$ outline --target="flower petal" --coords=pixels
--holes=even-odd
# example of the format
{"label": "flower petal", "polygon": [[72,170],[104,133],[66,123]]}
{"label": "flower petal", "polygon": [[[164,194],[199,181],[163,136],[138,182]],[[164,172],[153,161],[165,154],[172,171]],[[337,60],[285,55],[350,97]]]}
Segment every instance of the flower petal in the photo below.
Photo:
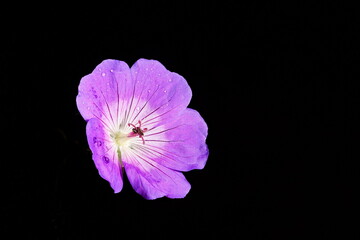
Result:
{"label": "flower petal", "polygon": [[[137,192],[149,200],[165,196],[172,198],[183,198],[189,191],[191,186],[180,171],[185,171],[204,168],[208,155],[208,149],[205,142],[207,135],[207,125],[197,111],[187,108],[192,96],[191,90],[186,81],[181,75],[168,71],[160,62],[153,60],[139,59],[130,69],[125,62],[114,60],[106,60],[99,64],[92,73],[82,78],[79,87],[79,93],[76,99],[78,108],[84,119],[88,121],[87,128],[88,141],[93,154],[93,158],[100,175],[109,182],[116,193],[121,191],[123,185],[122,176],[122,169],[125,167],[129,181]],[[143,133],[139,138],[133,139],[125,145],[111,139],[110,133],[125,133],[133,131],[134,124],[142,129]]]}
{"label": "flower petal", "polygon": [[187,171],[195,169],[202,169],[205,165],[209,154],[207,146],[205,142],[208,128],[205,122],[198,112],[192,109],[185,109],[176,121],[164,122],[163,125],[156,127],[146,132],[144,137],[146,144],[137,144],[136,148],[148,155],[152,160],[165,167],[180,171]]}
{"label": "flower petal", "polygon": [[147,123],[152,124],[163,120],[175,118],[182,110],[186,108],[190,101],[192,94],[191,90],[184,78],[177,74],[169,71],[158,61],[154,60],[139,59],[131,68],[131,72],[133,84],[133,90],[128,97],[131,99],[131,104],[129,104],[128,109],[129,113],[128,122],[133,123],[137,123],[140,119],[143,123],[145,128]]}
{"label": "flower petal", "polygon": [[[85,120],[88,120],[95,117],[108,120],[108,125],[112,125],[115,124],[116,114],[119,110],[119,99],[124,97],[118,94],[123,92],[119,90],[119,84],[125,85],[123,82],[131,81],[130,70],[128,66],[125,62],[114,60],[105,60],[97,66],[92,73],[82,78],[79,87],[79,92],[76,100],[79,111]],[[107,126],[112,128],[113,126]]]}
{"label": "flower petal", "polygon": [[130,182],[133,187],[135,191],[147,199],[154,199],[159,198],[165,196],[171,198],[181,198],[185,197],[190,190],[191,186],[182,173],[172,170],[162,166],[151,160],[148,156],[138,152],[134,151],[128,151],[124,153],[124,162],[126,173]]}
{"label": "flower petal", "polygon": [[104,127],[102,123],[97,118],[93,118],[88,121],[86,128],[87,137],[88,143],[93,154],[92,157],[101,177],[108,181],[113,189],[117,193],[121,191],[123,186],[122,173],[121,160],[118,155],[116,147],[112,144],[110,138],[104,131]]}

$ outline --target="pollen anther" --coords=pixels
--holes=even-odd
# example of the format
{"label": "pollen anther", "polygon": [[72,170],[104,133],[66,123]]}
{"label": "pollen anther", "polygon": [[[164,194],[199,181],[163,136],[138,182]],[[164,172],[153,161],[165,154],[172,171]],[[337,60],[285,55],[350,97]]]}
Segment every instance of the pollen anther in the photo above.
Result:
{"label": "pollen anther", "polygon": [[148,130],[147,128],[143,128],[142,130],[141,126],[141,122],[139,119],[138,124],[140,126],[137,126],[131,123],[128,123],[128,126],[134,127],[132,128],[132,132],[130,132],[128,136],[131,137],[139,136],[139,138],[141,138],[143,142],[143,144],[145,144],[144,135],[144,133]]}

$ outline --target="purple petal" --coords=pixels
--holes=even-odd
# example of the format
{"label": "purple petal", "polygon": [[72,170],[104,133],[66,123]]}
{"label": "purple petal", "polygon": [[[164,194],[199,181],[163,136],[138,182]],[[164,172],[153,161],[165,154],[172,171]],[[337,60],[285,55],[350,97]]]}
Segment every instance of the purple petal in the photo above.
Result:
{"label": "purple petal", "polygon": [[168,168],[181,171],[188,171],[194,169],[201,169],[204,167],[208,157],[208,149],[205,142],[207,135],[207,126],[205,122],[198,112],[192,109],[185,109],[176,121],[164,122],[162,126],[152,129],[145,133],[145,144],[139,146],[139,150],[149,155],[152,160]]}
{"label": "purple petal", "polygon": [[147,123],[152,124],[161,120],[171,119],[178,116],[181,111],[186,108],[190,101],[192,95],[191,90],[184,78],[177,74],[169,71],[159,62],[155,60],[151,60],[139,59],[131,68],[132,79],[133,83],[133,91],[129,93],[128,97],[131,101],[128,107],[129,115],[129,122],[136,123],[140,120]]}
{"label": "purple petal", "polygon": [[185,178],[182,173],[169,169],[158,164],[150,159],[145,155],[135,152],[127,152],[125,156],[125,169],[129,180],[135,191],[147,199],[154,199],[159,198],[165,196],[171,198],[181,198],[185,197],[190,190],[191,186]]}
{"label": "purple petal", "polygon": [[79,111],[85,120],[88,120],[95,117],[100,118],[107,118],[111,123],[111,118],[115,118],[117,116],[112,116],[118,111],[114,108],[118,107],[118,103],[120,98],[119,93],[119,84],[125,85],[124,82],[130,82],[131,80],[130,70],[128,66],[125,62],[114,60],[105,60],[96,67],[92,73],[82,78],[79,87],[79,93],[76,100]]}
{"label": "purple petal", "polygon": [[121,191],[123,186],[122,173],[122,169],[118,155],[117,150],[112,144],[109,136],[105,133],[103,124],[96,118],[93,118],[88,121],[86,128],[87,136],[88,143],[93,154],[92,157],[101,177],[108,181],[113,189],[117,193]]}
{"label": "purple petal", "polygon": [[[190,189],[190,185],[180,171],[185,171],[204,168],[208,155],[208,149],[205,142],[207,135],[207,125],[197,111],[187,108],[192,96],[191,90],[186,81],[181,75],[168,71],[160,62],[153,60],[139,59],[130,69],[126,63],[115,60],[106,60],[99,64],[92,73],[82,78],[79,87],[79,93],[76,100],[78,108],[84,119],[88,121],[87,128],[88,141],[93,154],[93,158],[100,175],[110,183],[115,192],[120,192],[123,184],[122,177],[122,168],[125,167],[129,180],[136,191],[147,199],[153,199],[165,196],[172,198],[183,198]],[[117,133],[126,134],[133,132],[131,124],[138,126],[143,132],[143,136],[137,137],[133,139],[125,145],[112,139]]]}

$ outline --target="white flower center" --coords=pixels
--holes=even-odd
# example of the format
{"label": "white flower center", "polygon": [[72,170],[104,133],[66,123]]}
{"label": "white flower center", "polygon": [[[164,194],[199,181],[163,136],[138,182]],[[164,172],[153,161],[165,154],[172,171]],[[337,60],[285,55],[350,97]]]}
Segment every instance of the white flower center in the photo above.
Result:
{"label": "white flower center", "polygon": [[129,144],[133,138],[131,137],[129,137],[129,133],[125,133],[119,130],[117,131],[110,134],[110,135],[112,139],[114,144],[118,147],[125,147],[129,146]]}

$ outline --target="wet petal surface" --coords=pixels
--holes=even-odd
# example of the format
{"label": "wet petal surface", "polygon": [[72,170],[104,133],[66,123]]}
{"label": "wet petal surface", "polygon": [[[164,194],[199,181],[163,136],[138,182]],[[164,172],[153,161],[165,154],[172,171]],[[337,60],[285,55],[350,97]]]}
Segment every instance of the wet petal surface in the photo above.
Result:
{"label": "wet petal surface", "polygon": [[194,169],[202,169],[206,163],[208,155],[208,149],[205,142],[207,135],[207,125],[198,112],[187,108],[192,96],[191,90],[185,79],[176,73],[168,71],[160,62],[153,60],[139,59],[130,69],[126,63],[115,60],[106,60],[99,64],[92,73],[82,78],[79,87],[79,93],[77,97],[77,105],[82,116],[88,121],[87,128],[87,133],[89,145],[93,153],[93,159],[100,175],[110,183],[116,193],[122,190],[122,166],[126,171],[127,175],[134,189],[147,199],[153,199],[165,196],[171,198],[183,198],[190,189],[190,185],[180,171],[188,171]]}
{"label": "wet petal surface", "polygon": [[118,155],[116,147],[112,144],[111,140],[108,136],[104,130],[103,124],[97,118],[93,118],[88,121],[86,129],[88,143],[93,154],[92,157],[101,177],[108,181],[113,189],[117,193],[121,191],[123,186],[122,173],[121,164],[121,160]]}

